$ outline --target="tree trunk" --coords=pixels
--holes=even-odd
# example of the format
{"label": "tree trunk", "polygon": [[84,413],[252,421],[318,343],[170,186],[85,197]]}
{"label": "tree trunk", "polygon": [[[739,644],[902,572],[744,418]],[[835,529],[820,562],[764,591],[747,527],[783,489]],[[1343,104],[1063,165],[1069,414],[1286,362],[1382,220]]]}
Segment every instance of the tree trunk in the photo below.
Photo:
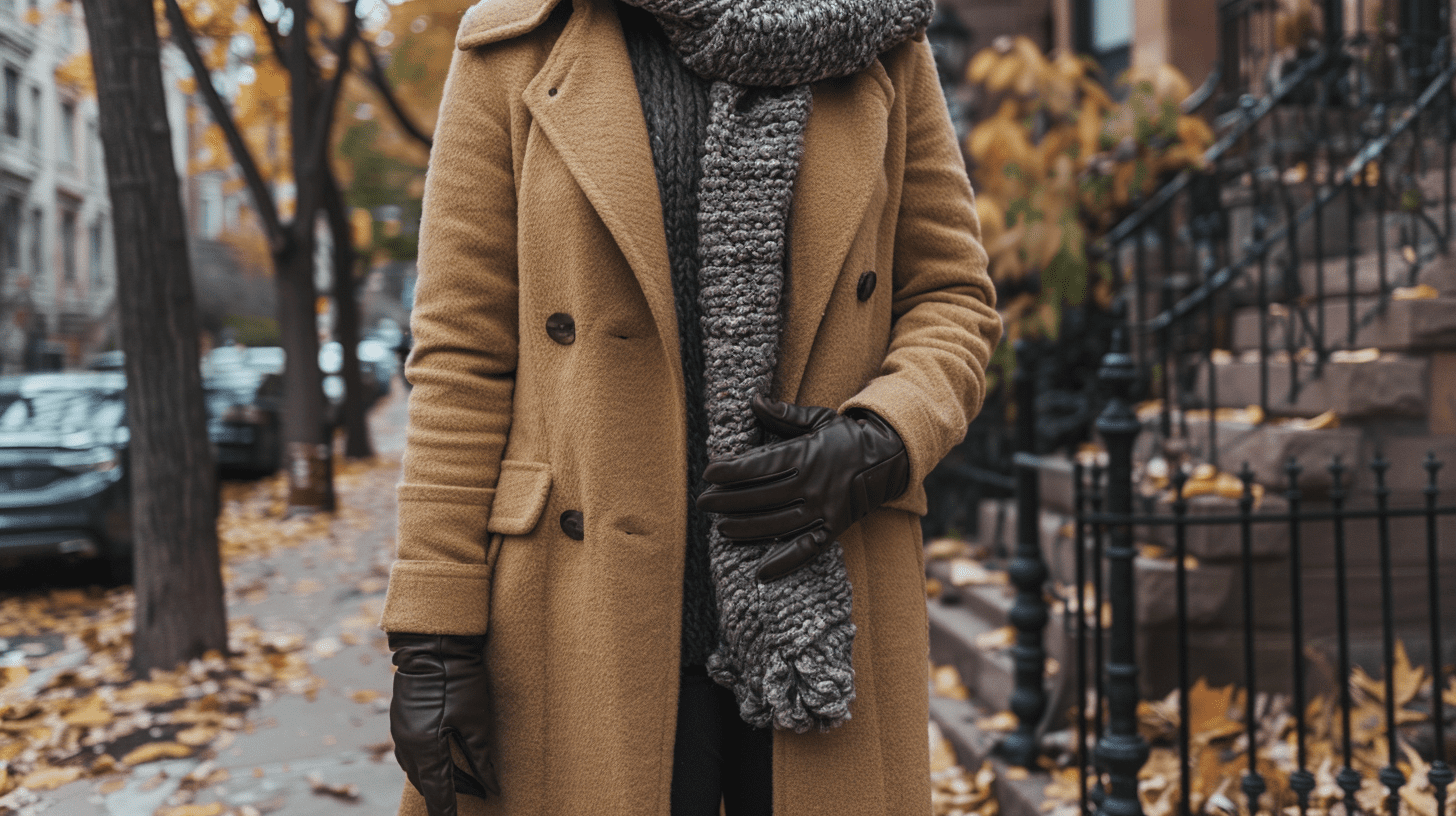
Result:
{"label": "tree trunk", "polygon": [[[280,332],[287,357],[282,424],[289,477],[289,510],[334,510],[335,503],[332,474],[332,427],[328,420],[318,361],[319,347],[316,314],[317,290],[314,281],[315,227],[321,192],[323,154],[307,149],[320,135],[315,132],[318,97],[308,36],[289,36],[283,60],[290,77],[290,129],[296,210],[283,254],[275,262],[278,273]],[[292,12],[292,31],[307,32],[310,26],[310,0],[287,0],[286,5]]]}
{"label": "tree trunk", "polygon": [[215,468],[208,438],[199,362],[198,333],[183,214],[167,116],[152,0],[83,0],[94,70],[116,245],[118,309],[128,388],[136,598],[133,666],[139,673],[154,668],[171,669],[210,650],[226,650],[227,632],[216,525],[218,500]]}
{"label": "tree trunk", "polygon": [[361,329],[355,269],[359,262],[353,242],[352,226],[344,197],[334,174],[325,168],[325,204],[333,241],[333,289],[335,316],[334,332],[343,352],[341,373],[346,387],[342,418],[346,435],[345,457],[360,459],[374,456],[369,432],[367,408],[373,395],[364,392],[358,352]]}

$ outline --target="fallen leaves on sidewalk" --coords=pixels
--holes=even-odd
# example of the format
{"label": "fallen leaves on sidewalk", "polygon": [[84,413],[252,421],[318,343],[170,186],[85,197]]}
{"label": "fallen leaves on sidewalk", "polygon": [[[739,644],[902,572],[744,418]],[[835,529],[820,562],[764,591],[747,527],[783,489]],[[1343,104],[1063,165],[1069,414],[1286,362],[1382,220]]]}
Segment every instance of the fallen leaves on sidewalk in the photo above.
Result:
{"label": "fallen leaves on sidewalk", "polygon": [[306,779],[312,791],[318,795],[328,796],[350,802],[357,801],[360,796],[358,786],[351,784],[332,784],[325,781],[320,773],[312,773],[307,775]]}
{"label": "fallen leaves on sidewalk", "polygon": [[0,600],[0,635],[10,643],[49,641],[53,651],[35,660],[29,672],[7,672],[0,693],[0,731],[12,739],[0,741],[0,760],[8,764],[8,773],[0,777],[0,796],[18,787],[46,791],[80,778],[111,774],[157,760],[184,758],[247,726],[243,713],[267,693],[310,694],[321,685],[305,661],[303,638],[259,629],[248,617],[230,622],[230,657],[213,654],[172,672],[155,672],[147,679],[133,679],[128,672],[132,595],[127,589],[84,593],[80,599],[68,591]]}
{"label": "fallen leaves on sidewalk", "polygon": [[931,721],[929,728],[931,755],[932,805],[934,816],[996,816],[1000,809],[994,791],[995,774],[989,763],[985,763],[975,774],[968,773],[958,762],[954,749],[935,723]]}
{"label": "fallen leaves on sidewalk", "polygon": [[[1241,804],[1240,781],[1248,766],[1248,737],[1245,724],[1246,692],[1232,686],[1214,687],[1201,680],[1189,692],[1191,811],[1196,814],[1237,813]],[[1398,645],[1392,676],[1397,725],[1396,742],[1404,759],[1396,764],[1408,781],[1399,792],[1405,808],[1418,816],[1437,816],[1437,802],[1428,775],[1431,765],[1410,743],[1426,736],[1435,689],[1425,668],[1411,663],[1403,645]],[[1356,804],[1366,813],[1383,813],[1388,792],[1378,778],[1389,759],[1384,704],[1385,684],[1356,667],[1351,674],[1351,766],[1360,774],[1361,786],[1355,793]],[[1139,792],[1145,816],[1174,816],[1181,806],[1180,765],[1177,743],[1180,717],[1177,691],[1164,699],[1139,703],[1139,731],[1151,746],[1150,757],[1139,773]],[[1297,813],[1298,798],[1289,786],[1291,774],[1298,769],[1295,747],[1298,723],[1286,696],[1259,694],[1255,701],[1259,773],[1269,787],[1260,804],[1269,813]],[[1321,816],[1340,810],[1345,794],[1335,780],[1343,765],[1340,704],[1332,696],[1315,697],[1306,710],[1305,736],[1310,770],[1316,779],[1306,813]],[[1044,792],[1048,799],[1068,803],[1078,799],[1074,768],[1058,771]],[[1456,812],[1456,790],[1448,790],[1446,812]],[[1442,697],[1456,701],[1455,678]]]}
{"label": "fallen leaves on sidewalk", "polygon": [[[297,694],[312,699],[324,683],[313,672],[309,661],[337,655],[344,643],[327,637],[311,643],[296,631],[265,630],[250,616],[229,620],[229,656],[213,653],[170,672],[153,671],[147,678],[132,677],[129,667],[134,597],[129,587],[110,590],[61,589],[0,598],[0,697],[0,815],[33,802],[35,791],[48,791],[80,779],[130,773],[134,767],[161,760],[213,755],[230,744],[237,734],[255,727],[244,715],[252,706],[277,694]],[[276,551],[318,541],[332,542],[339,522],[351,527],[367,526],[372,518],[365,510],[284,519],[282,476],[256,483],[224,485],[219,533],[230,594],[247,601],[267,594],[266,584],[232,585],[231,567]],[[228,811],[221,805],[172,802],[157,813],[167,816],[216,816]],[[349,464],[341,467],[335,484],[345,491],[360,484],[378,466]],[[354,643],[361,639],[351,631],[362,624],[372,631],[378,617],[362,605],[359,616],[341,622]],[[216,783],[218,770],[203,763],[208,775],[184,782],[184,790]],[[381,580],[371,575],[350,590],[368,595]],[[289,586],[296,593],[316,592],[324,588],[305,579]],[[315,791],[349,799],[348,787],[315,786]]]}

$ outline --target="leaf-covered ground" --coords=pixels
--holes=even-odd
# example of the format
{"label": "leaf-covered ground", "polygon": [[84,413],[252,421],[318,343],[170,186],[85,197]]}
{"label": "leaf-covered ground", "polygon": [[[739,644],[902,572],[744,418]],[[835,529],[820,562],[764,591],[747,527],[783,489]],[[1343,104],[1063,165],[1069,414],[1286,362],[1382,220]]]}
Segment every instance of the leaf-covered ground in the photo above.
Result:
{"label": "leaf-covered ground", "polygon": [[[1191,804],[1194,814],[1232,816],[1248,810],[1239,784],[1248,764],[1248,740],[1244,723],[1245,692],[1232,686],[1214,687],[1199,679],[1189,691]],[[1448,758],[1456,754],[1456,679],[1446,667],[1444,685],[1437,686],[1426,667],[1412,663],[1403,644],[1397,642],[1392,686],[1396,723],[1397,767],[1408,781],[1400,792],[1402,813],[1412,816],[1438,816],[1435,792],[1427,777],[1433,752],[1431,719],[1437,692],[1445,703]],[[1362,775],[1362,787],[1356,794],[1357,805],[1365,813],[1386,813],[1388,791],[1377,778],[1390,759],[1385,713],[1385,680],[1356,666],[1351,673],[1351,766]],[[1164,699],[1139,703],[1140,731],[1151,747],[1150,757],[1140,773],[1139,790],[1146,816],[1174,816],[1181,805],[1180,769],[1178,753],[1179,703],[1176,691]],[[1268,787],[1261,801],[1261,811],[1299,816],[1298,800],[1288,781],[1298,768],[1297,727],[1289,695],[1261,695],[1256,699],[1258,768]],[[1322,695],[1307,704],[1305,734],[1307,765],[1317,784],[1310,797],[1308,816],[1344,815],[1344,792],[1335,781],[1344,764],[1341,708],[1337,695]],[[951,583],[956,587],[1006,583],[1005,573],[984,568],[974,547],[952,538],[929,542],[926,557],[949,562]],[[1044,809],[1056,816],[1077,816],[1080,780],[1070,752],[1058,762],[1044,756],[1041,769],[1052,777],[1044,792]],[[970,694],[954,666],[931,666],[932,693],[952,699],[968,700]],[[1016,633],[1009,627],[988,632],[976,642],[980,650],[1010,649]],[[978,720],[982,731],[1007,732],[1016,729],[1017,719],[1008,711]],[[994,797],[965,812],[991,816],[996,811]],[[1456,813],[1456,785],[1448,789],[1445,814]],[[927,581],[927,595],[933,599],[945,589],[937,579]],[[977,778],[988,775],[988,785],[994,781],[994,771],[983,769]],[[1110,608],[1101,609],[1104,625],[1110,624]],[[1053,661],[1049,660],[1048,674],[1058,671]],[[1075,739],[1062,740],[1070,747]]]}
{"label": "leaf-covered ground", "polygon": [[128,675],[132,595],[129,589],[67,586],[64,577],[49,576],[56,589],[0,589],[0,814],[61,814],[83,816],[249,816],[266,813],[391,812],[403,780],[390,752],[387,719],[389,660],[377,623],[393,548],[394,503],[404,399],[397,396],[376,409],[373,426],[381,455],[369,464],[341,463],[337,483],[340,513],[285,521],[281,479],[226,484],[220,530],[224,552],[231,651],[142,679]]}

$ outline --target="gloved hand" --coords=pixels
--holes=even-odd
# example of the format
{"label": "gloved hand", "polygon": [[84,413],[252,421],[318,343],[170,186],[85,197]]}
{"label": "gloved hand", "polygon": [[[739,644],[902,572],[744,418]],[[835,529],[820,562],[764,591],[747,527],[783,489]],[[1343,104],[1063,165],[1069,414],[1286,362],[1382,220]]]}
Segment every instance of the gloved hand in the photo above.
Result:
{"label": "gloved hand", "polygon": [[696,499],[699,509],[723,515],[717,526],[722,536],[739,545],[774,544],[760,562],[758,577],[763,583],[780,578],[808,563],[855,522],[908,489],[909,459],[899,435],[875,413],[853,409],[843,416],[828,408],[797,406],[756,395],[750,406],[766,430],[786,440],[709,463],[703,478],[712,485]]}
{"label": "gloved hand", "polygon": [[[456,792],[482,797],[500,792],[488,746],[490,707],[484,659],[485,636],[453,636],[389,633],[388,642],[397,671],[394,678],[390,718],[395,755],[411,783],[424,798],[429,816],[453,816],[457,813]],[[469,766],[470,774],[460,769],[452,759],[452,740]]]}

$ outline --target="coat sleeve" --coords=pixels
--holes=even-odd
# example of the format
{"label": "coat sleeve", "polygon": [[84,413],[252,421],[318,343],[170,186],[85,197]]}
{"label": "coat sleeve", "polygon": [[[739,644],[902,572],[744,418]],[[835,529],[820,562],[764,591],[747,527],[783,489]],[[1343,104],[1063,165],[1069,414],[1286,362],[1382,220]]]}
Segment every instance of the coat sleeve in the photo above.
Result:
{"label": "coat sleeve", "polygon": [[412,387],[402,481],[398,488],[397,560],[393,566],[381,625],[387,631],[471,635],[487,632],[492,565],[489,561],[487,525],[510,421],[518,351],[516,209],[511,143],[511,108],[507,85],[491,68],[490,49],[455,50],[444,88],[423,195],[416,298],[410,325],[415,343],[405,370]]}
{"label": "coat sleeve", "polygon": [[[901,436],[909,454],[912,485],[918,485],[963,436],[984,400],[985,369],[1002,332],[972,191],[927,42],[910,44],[900,57],[910,63],[905,70],[906,128],[903,189],[894,246],[893,323],[888,353],[877,376],[839,409],[866,408],[882,416]],[[924,514],[923,491],[913,489],[887,506]]]}

